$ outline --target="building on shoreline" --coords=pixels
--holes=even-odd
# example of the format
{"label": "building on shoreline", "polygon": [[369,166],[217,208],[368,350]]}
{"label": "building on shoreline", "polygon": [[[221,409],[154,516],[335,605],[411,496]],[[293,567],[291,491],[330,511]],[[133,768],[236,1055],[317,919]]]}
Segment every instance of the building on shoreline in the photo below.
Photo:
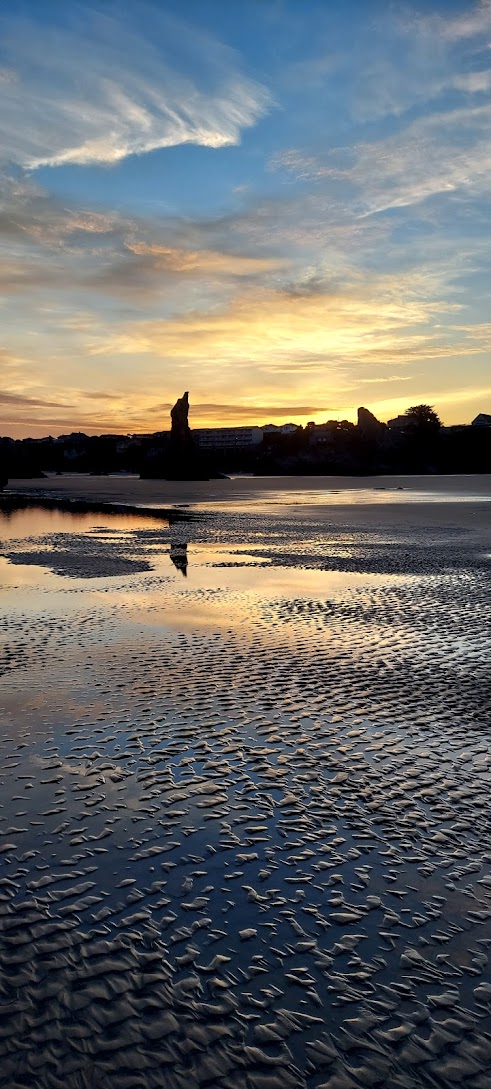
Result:
{"label": "building on shoreline", "polygon": [[228,450],[248,448],[259,445],[263,438],[263,430],[257,426],[240,426],[238,427],[208,428],[199,428],[193,429],[193,438],[200,449]]}
{"label": "building on shoreline", "polygon": [[265,435],[275,434],[284,435],[295,433],[299,429],[296,424],[287,423],[280,425],[275,424],[214,428],[193,428],[193,437],[197,445],[202,449],[225,450],[247,449],[261,445]]}

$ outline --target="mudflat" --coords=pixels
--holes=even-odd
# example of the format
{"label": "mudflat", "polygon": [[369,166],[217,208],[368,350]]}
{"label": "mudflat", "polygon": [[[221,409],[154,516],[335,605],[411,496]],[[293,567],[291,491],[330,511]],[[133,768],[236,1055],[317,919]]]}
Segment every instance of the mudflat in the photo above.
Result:
{"label": "mudflat", "polygon": [[[14,508],[0,515],[1,750],[0,889],[2,1015],[0,1085],[45,1087],[270,1089],[391,1087],[485,1085],[491,1057],[491,812],[490,659],[491,478],[245,479],[189,485],[121,478],[59,477],[9,485],[15,491],[123,504],[119,514]],[[125,510],[123,505],[189,508],[195,517],[174,523]]]}

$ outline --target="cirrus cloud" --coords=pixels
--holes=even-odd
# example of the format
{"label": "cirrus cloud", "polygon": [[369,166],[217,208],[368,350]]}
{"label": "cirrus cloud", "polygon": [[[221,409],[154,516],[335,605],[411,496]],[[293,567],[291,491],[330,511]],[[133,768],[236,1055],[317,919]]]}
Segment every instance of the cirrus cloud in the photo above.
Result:
{"label": "cirrus cloud", "polygon": [[[254,124],[271,107],[268,90],[242,72],[237,54],[203,31],[190,27],[147,5],[138,5],[138,20],[88,10],[67,4],[65,24],[54,27],[49,22],[10,18],[0,21],[5,78],[0,81],[0,142],[2,158],[28,169],[69,164],[115,164],[130,155],[188,143],[217,148],[239,143],[242,129]],[[140,30],[145,7],[145,34]]]}

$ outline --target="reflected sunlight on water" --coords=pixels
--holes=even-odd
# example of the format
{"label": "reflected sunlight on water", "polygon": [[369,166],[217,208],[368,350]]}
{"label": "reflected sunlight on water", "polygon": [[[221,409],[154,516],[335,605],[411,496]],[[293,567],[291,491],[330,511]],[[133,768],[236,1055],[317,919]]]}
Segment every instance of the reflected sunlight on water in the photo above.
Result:
{"label": "reflected sunlight on water", "polygon": [[3,1007],[0,1049],[9,1086],[78,1089],[96,1083],[107,1089],[185,1089],[206,1085],[251,1089],[299,1089],[390,1084],[405,1089],[425,1084],[450,1089],[448,1035],[459,1071],[471,1045],[473,1071],[483,1084],[491,1016],[488,955],[491,915],[489,680],[489,542],[481,510],[467,502],[468,522],[436,502],[396,523],[391,506],[345,505],[337,522],[326,512],[321,488],[285,505],[285,493],[172,525],[153,519],[26,510],[0,518],[0,791],[0,966]]}

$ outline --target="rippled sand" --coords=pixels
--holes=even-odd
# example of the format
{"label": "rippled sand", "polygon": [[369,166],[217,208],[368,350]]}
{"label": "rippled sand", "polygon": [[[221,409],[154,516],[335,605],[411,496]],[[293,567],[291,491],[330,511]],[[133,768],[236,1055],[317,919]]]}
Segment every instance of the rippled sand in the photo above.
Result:
{"label": "rippled sand", "polygon": [[346,507],[328,512],[313,504],[273,511],[256,506],[211,510],[196,522],[169,527],[146,519],[23,512],[0,522],[0,629],[2,650],[0,861],[0,1085],[15,1089],[195,1089],[266,1089],[455,1086],[488,1089],[491,1063],[491,875],[489,605],[491,549],[486,511],[478,504],[405,509],[404,518]]}

